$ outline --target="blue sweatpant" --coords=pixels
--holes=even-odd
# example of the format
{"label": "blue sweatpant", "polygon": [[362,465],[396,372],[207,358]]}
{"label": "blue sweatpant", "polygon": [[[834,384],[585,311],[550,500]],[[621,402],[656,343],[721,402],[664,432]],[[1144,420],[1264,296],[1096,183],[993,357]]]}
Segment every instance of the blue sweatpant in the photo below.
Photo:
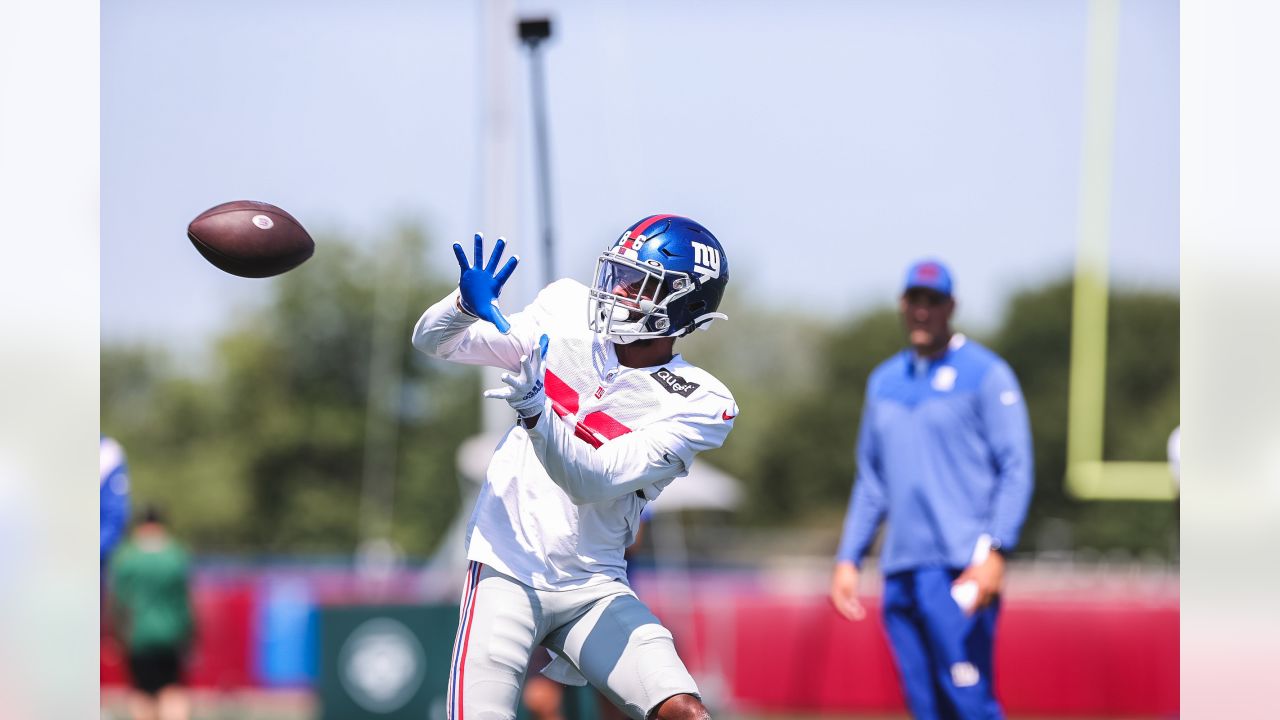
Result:
{"label": "blue sweatpant", "polygon": [[890,575],[885,578],[883,608],[885,625],[896,660],[909,707],[916,720],[1004,720],[1003,711],[994,696],[992,673],[993,643],[999,600],[971,615],[966,615],[950,596],[950,586],[960,571],[947,568],[919,568]]}

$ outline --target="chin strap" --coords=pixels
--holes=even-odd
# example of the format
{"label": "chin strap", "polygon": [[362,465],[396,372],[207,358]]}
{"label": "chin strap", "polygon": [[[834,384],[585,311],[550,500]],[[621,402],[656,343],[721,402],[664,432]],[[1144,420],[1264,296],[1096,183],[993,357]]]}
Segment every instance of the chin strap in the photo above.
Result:
{"label": "chin strap", "polygon": [[727,315],[720,313],[708,313],[696,317],[688,327],[681,335],[682,336],[690,334],[696,330],[704,330],[710,327],[711,323],[717,319],[728,320]]}

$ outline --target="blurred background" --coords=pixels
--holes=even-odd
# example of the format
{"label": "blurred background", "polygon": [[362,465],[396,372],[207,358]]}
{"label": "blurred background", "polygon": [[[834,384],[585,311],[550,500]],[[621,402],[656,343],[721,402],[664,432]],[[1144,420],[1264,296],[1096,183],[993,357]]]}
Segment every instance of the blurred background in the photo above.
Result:
{"label": "blurred background", "polygon": [[[1012,717],[1164,717],[1178,714],[1178,506],[1166,445],[1179,420],[1178,4],[1159,0],[1008,2],[585,3],[117,2],[101,6],[101,424],[127,453],[131,506],[159,503],[192,556],[197,638],[188,675],[197,718],[443,717],[443,688],[462,568],[461,533],[496,429],[510,418],[481,404],[482,374],[421,357],[407,343],[414,320],[457,281],[451,246],[479,230],[506,237],[523,260],[502,302],[511,311],[533,296],[547,273],[587,280],[596,255],[637,218],[660,211],[689,215],[714,231],[733,262],[726,321],[682,344],[684,354],[732,387],[743,413],[725,447],[698,459],[707,471],[675,484],[633,557],[636,592],[664,619],[717,716],[906,717],[879,621],[844,624],[826,602],[827,583],[854,472],[853,450],[866,375],[906,342],[894,306],[907,263],[923,255],[943,258],[956,274],[957,328],[995,349],[1018,372],[1030,412],[1036,459],[1036,492],[1010,572],[997,651],[998,692]],[[270,280],[237,279],[209,267],[183,236],[186,223],[207,207],[238,198],[281,205],[316,236],[317,254],[297,270]],[[1145,464],[1143,493],[1082,492],[1067,483],[1069,428],[1080,429],[1100,438],[1101,461]],[[374,618],[391,618],[413,631],[422,672],[354,670],[346,639]],[[105,713],[125,718],[123,651],[106,623],[100,669]],[[1105,376],[1081,376],[1072,331],[1104,350]],[[532,50],[516,34],[519,18],[549,17],[553,34]],[[1100,413],[1081,416],[1077,396],[1092,377]],[[1081,304],[1083,278],[1103,289],[1101,303]],[[555,233],[552,257],[541,246],[548,226]],[[544,103],[545,137],[534,131]]]}

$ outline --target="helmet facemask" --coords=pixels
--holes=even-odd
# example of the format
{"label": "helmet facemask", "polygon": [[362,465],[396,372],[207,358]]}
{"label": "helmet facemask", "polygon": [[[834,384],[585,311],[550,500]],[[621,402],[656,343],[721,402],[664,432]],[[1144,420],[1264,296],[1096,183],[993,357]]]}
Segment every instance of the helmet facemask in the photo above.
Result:
{"label": "helmet facemask", "polygon": [[608,336],[614,343],[625,344],[641,339],[664,337],[679,333],[681,329],[672,327],[667,307],[671,302],[693,291],[696,283],[685,273],[666,269],[655,260],[641,262],[613,252],[606,252],[597,260],[594,283],[590,290],[588,309],[588,325],[592,331]]}

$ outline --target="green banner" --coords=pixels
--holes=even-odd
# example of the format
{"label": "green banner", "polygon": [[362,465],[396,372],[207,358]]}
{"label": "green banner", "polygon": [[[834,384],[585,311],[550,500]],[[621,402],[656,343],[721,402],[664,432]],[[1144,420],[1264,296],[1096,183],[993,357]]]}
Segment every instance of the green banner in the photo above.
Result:
{"label": "green banner", "polygon": [[444,720],[451,650],[457,626],[457,606],[371,606],[327,607],[320,609],[320,639],[321,657],[318,688],[322,720],[410,720]]}
{"label": "green banner", "polygon": [[[320,608],[319,617],[321,659],[317,687],[322,720],[445,720],[448,680],[453,643],[458,621],[458,606],[371,605]],[[570,720],[597,720],[599,713],[598,698],[590,687],[568,688],[563,699],[564,716]],[[521,719],[530,715],[520,707]]]}

